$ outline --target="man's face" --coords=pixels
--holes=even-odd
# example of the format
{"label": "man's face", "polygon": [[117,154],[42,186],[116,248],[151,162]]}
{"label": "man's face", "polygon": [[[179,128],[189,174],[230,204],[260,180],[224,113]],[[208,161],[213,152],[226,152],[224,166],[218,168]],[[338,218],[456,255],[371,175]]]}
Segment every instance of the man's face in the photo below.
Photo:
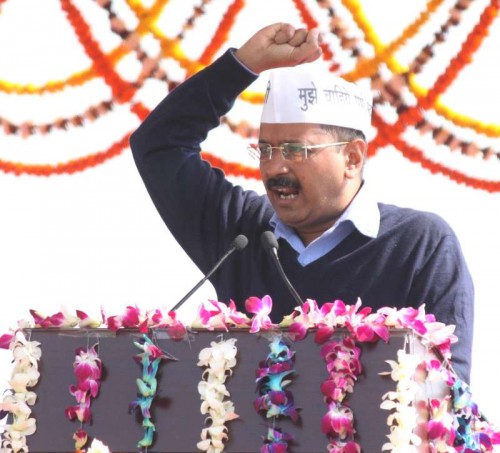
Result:
{"label": "man's face", "polygon": [[[330,228],[345,209],[359,188],[360,178],[353,182],[352,174],[349,170],[352,165],[349,148],[355,142],[345,145],[331,146],[314,150],[314,154],[301,162],[284,159],[279,149],[273,149],[272,158],[267,161],[261,161],[260,166],[261,176],[271,203],[281,221],[294,229],[306,244],[322,234],[326,229]],[[304,143],[309,145],[326,144],[337,142],[337,138],[314,124],[275,124],[261,123],[259,142],[277,146],[285,142]]]}

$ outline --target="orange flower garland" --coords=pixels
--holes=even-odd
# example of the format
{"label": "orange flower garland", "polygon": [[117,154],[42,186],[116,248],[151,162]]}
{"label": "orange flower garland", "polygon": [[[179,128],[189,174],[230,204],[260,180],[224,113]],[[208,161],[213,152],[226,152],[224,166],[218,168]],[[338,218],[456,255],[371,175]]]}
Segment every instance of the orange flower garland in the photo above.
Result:
{"label": "orange flower garland", "polygon": [[[416,127],[422,134],[431,132],[436,143],[460,150],[467,156],[500,157],[500,152],[487,145],[482,147],[458,138],[444,126],[432,124],[422,109],[431,109],[456,125],[473,129],[476,133],[493,138],[500,137],[500,125],[485,123],[455,112],[441,102],[440,96],[449,88],[463,68],[470,63],[498,14],[498,0],[491,0],[484,10],[479,21],[468,35],[458,54],[429,89],[418,86],[414,77],[432,57],[434,47],[442,43],[445,35],[452,26],[457,26],[464,17],[472,0],[458,0],[449,10],[449,15],[407,69],[402,67],[394,57],[395,52],[408,43],[435,15],[444,0],[428,0],[426,7],[391,43],[384,44],[380,41],[358,0],[341,0],[346,14],[351,14],[356,27],[364,33],[364,41],[375,48],[375,55],[368,58],[363,54],[361,39],[348,32],[352,25],[335,14],[332,0],[317,0],[318,6],[330,19],[330,31],[335,33],[341,46],[355,59],[355,69],[344,75],[352,81],[369,75],[378,86],[381,96],[375,99],[373,123],[378,132],[370,146],[370,155],[375,155],[378,149],[392,143],[406,157],[432,172],[445,175],[454,181],[491,192],[500,191],[498,182],[469,177],[462,172],[428,160],[423,152],[413,145],[409,145],[401,136],[407,127]],[[58,129],[86,126],[86,120],[92,121],[111,110],[115,104],[123,104],[142,121],[150,110],[139,101],[133,101],[134,96],[147,80],[155,79],[166,84],[169,91],[183,80],[171,81],[161,64],[164,58],[173,59],[185,70],[188,77],[212,62],[228,38],[238,16],[245,7],[245,0],[231,0],[213,36],[203,50],[199,59],[188,59],[182,48],[184,36],[188,30],[192,30],[197,19],[208,13],[205,7],[212,0],[203,0],[193,7],[174,38],[169,38],[156,22],[169,4],[169,0],[157,0],[147,7],[137,0],[124,0],[131,13],[136,16],[138,23],[134,28],[127,28],[124,21],[113,11],[113,0],[98,0],[97,4],[108,13],[110,30],[122,40],[117,47],[105,54],[93,36],[92,24],[86,22],[73,0],[60,0],[62,9],[84,51],[92,61],[91,67],[75,73],[64,80],[47,82],[44,86],[20,85],[10,81],[0,80],[0,90],[8,94],[30,95],[61,91],[69,86],[80,86],[94,78],[102,78],[112,91],[112,99],[98,103],[82,113],[48,123],[37,124],[27,121],[16,124],[4,116],[0,117],[0,127],[4,134],[17,134],[21,139],[33,134],[46,134]],[[119,139],[106,150],[95,152],[81,158],[51,165],[27,164],[0,160],[0,171],[13,174],[51,175],[81,171],[102,163],[124,151],[128,144],[128,132],[126,137]],[[229,175],[255,179],[259,178],[259,170],[237,163],[228,162],[210,153],[202,156]],[[132,52],[143,69],[133,82],[125,81],[117,71],[117,63]],[[306,28],[319,27],[318,15],[305,0],[291,0]],[[246,139],[258,136],[258,130],[245,121],[232,122],[227,118],[222,118],[230,131]],[[389,126],[378,113],[379,103],[391,103],[399,116],[395,124]],[[141,48],[141,37],[150,35],[159,45],[158,54],[152,56]],[[253,104],[262,104],[264,94],[246,91],[240,95],[240,101]],[[339,66],[329,45],[323,42],[323,57],[330,65],[330,70],[337,71]],[[405,87],[417,97],[417,105],[408,105],[403,95]],[[382,76],[381,69],[383,63],[394,73],[393,77]]]}
{"label": "orange flower garland", "polygon": [[223,45],[227,39],[230,31],[235,21],[237,14],[241,11],[245,4],[244,0],[235,0],[230,6],[224,16],[213,38],[206,48],[200,58],[200,63],[205,66],[211,63],[215,54]]}
{"label": "orange flower garland", "polygon": [[121,154],[128,146],[129,142],[129,133],[127,135],[110,146],[107,150],[95,153],[81,158],[68,161],[68,162],[51,165],[26,164],[15,162],[0,160],[0,171],[17,175],[26,174],[36,176],[50,176],[54,174],[71,174],[83,171],[101,164],[106,161]]}
{"label": "orange flower garland", "polygon": [[486,7],[480,18],[479,22],[468,36],[457,56],[453,58],[443,74],[439,76],[434,85],[429,91],[425,99],[420,104],[424,107],[430,107],[434,102],[438,95],[444,92],[451,84],[461,70],[472,60],[472,56],[479,47],[484,38],[487,36],[488,30],[492,24],[494,19],[498,14],[499,4],[498,0],[491,0],[491,4]]}
{"label": "orange flower garland", "polygon": [[98,43],[91,38],[92,34],[90,28],[70,0],[61,0],[61,5],[64,11],[67,15],[68,19],[80,41],[84,47],[86,53],[93,62],[99,73],[105,80],[112,90],[114,98],[120,103],[129,101],[135,93],[135,88],[131,84],[124,81],[120,77],[113,69],[110,63],[99,47]]}

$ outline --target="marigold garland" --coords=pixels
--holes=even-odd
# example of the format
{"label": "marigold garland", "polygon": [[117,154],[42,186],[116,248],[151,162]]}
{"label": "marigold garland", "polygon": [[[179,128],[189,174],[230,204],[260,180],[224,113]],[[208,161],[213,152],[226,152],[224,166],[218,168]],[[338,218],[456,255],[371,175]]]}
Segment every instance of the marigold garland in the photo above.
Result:
{"label": "marigold garland", "polygon": [[491,4],[487,6],[481,15],[479,21],[462,45],[460,50],[456,56],[452,58],[451,62],[442,74],[438,77],[433,86],[428,92],[425,99],[418,103],[425,108],[427,108],[433,105],[437,97],[445,91],[455,79],[460,71],[470,62],[473,54],[479,47],[484,38],[487,36],[489,27],[493,24],[493,19],[497,16],[500,6],[497,0],[491,0]]}
{"label": "marigold garland", "polygon": [[[432,13],[442,4],[444,0],[430,0],[427,4],[427,8],[421,12],[417,19],[406,27],[397,38],[375,53],[374,57],[367,59],[366,58],[358,60],[356,67],[351,71],[342,75],[348,80],[353,81],[362,78],[374,75],[379,68],[380,64],[389,60],[396,52],[400,48],[410,39],[417,34],[420,30],[428,21]],[[351,10],[358,18],[358,22],[364,25],[365,22],[360,14],[358,7],[355,7],[353,3],[349,3]],[[369,27],[364,26],[365,32]]]}
{"label": "marigold garland", "polygon": [[[467,41],[471,44],[462,46],[461,57],[456,57],[450,64],[447,71],[441,75],[441,86],[439,91],[435,90],[430,98],[432,102],[427,101],[428,104],[433,104],[437,111],[449,120],[460,126],[473,128],[477,132],[488,131],[489,136],[498,136],[498,125],[486,125],[477,121],[468,121],[467,117],[455,113],[448,107],[444,106],[437,95],[442,92],[448,87],[459,71],[459,67],[470,62],[472,55],[486,35],[488,28],[492,21],[498,14],[498,5],[493,2],[490,6],[485,9],[477,26],[468,36]],[[363,14],[360,6],[357,1],[346,0],[345,5],[351,12],[356,23],[365,33],[367,39],[375,48],[377,56],[384,51],[384,45],[379,41],[378,37],[372,29],[367,19]],[[419,99],[426,98],[428,91],[417,85],[413,76],[408,79],[408,86]],[[384,60],[394,73],[402,73],[406,70],[395,63],[393,59],[389,58]],[[450,16],[458,17],[466,6],[459,0],[456,6],[450,11]],[[449,20],[442,28],[441,33],[444,33],[448,26],[458,24],[458,22]],[[363,75],[354,71],[348,76],[355,80]],[[420,71],[421,63],[417,68],[413,67],[414,73]],[[435,40],[443,39],[439,33]],[[419,54],[415,61],[422,59]]]}
{"label": "marigold garland", "polygon": [[107,150],[62,163],[58,163],[53,165],[49,164],[25,164],[18,162],[12,162],[0,160],[0,171],[17,175],[28,174],[38,176],[50,176],[54,174],[71,174],[83,171],[101,164],[106,161],[121,154],[128,146],[130,133],[125,136],[125,137],[111,145]]}
{"label": "marigold garland", "polygon": [[72,4],[71,0],[61,0],[61,5],[63,10],[67,15],[68,19],[81,43],[84,47],[86,53],[93,62],[99,73],[105,80],[107,84],[112,88],[113,96],[118,102],[125,102],[131,99],[135,92],[135,88],[130,83],[126,83],[113,69],[110,63],[101,50],[97,42],[92,37],[91,29],[80,14],[77,8]]}
{"label": "marigold garland", "polygon": [[[371,145],[371,155],[387,144],[396,143],[398,149],[404,144],[406,158],[410,155],[425,168],[445,175],[457,182],[492,192],[499,191],[497,182],[468,177],[461,172],[441,164],[435,165],[416,156],[424,154],[398,137],[407,126],[431,128],[439,143],[461,148],[463,153],[471,156],[482,155],[485,159],[495,155],[500,159],[500,152],[488,147],[479,148],[476,144],[459,140],[450,132],[441,127],[425,124],[418,109],[422,107],[434,109],[448,120],[462,127],[468,127],[489,137],[500,137],[500,126],[475,120],[453,111],[442,103],[440,96],[450,85],[464,66],[470,63],[472,57],[486,36],[489,28],[498,14],[499,4],[494,0],[485,8],[479,21],[467,37],[459,53],[440,76],[434,86],[427,89],[417,86],[414,76],[431,57],[433,48],[443,42],[443,37],[450,27],[458,25],[471,0],[459,0],[449,9],[449,17],[411,64],[409,71],[398,64],[393,56],[395,52],[409,41],[433,15],[443,0],[429,0],[424,10],[395,40],[385,45],[380,41],[358,0],[343,0],[343,6],[351,14],[355,24],[365,35],[365,41],[374,47],[375,55],[368,59],[360,53],[359,39],[349,38],[344,23],[334,12],[331,1],[318,0],[318,5],[331,17],[331,30],[338,30],[341,43],[357,60],[356,69],[345,75],[354,79],[370,74],[374,77],[380,76],[378,67],[384,62],[396,75],[406,71],[406,86],[416,95],[418,104],[410,107],[401,101],[401,93],[394,93],[398,100],[400,117],[391,134],[379,134]],[[178,83],[170,80],[160,65],[161,57],[173,58],[185,69],[187,77],[209,64],[226,39],[244,5],[242,0],[231,2],[210,42],[206,46],[199,60],[189,60],[182,50],[182,40],[187,30],[192,29],[196,19],[202,16],[208,0],[194,7],[175,38],[168,38],[155,22],[168,4],[168,0],[156,0],[150,7],[144,7],[141,2],[126,0],[127,5],[139,21],[135,29],[127,29],[123,20],[112,11],[112,0],[102,0],[99,4],[108,13],[111,30],[123,40],[110,53],[104,53],[92,35],[92,30],[71,0],[61,0],[61,6],[85,52],[93,62],[91,68],[74,74],[64,81],[52,81],[41,87],[28,86],[22,87],[6,81],[0,81],[0,90],[28,94],[59,91],[68,86],[81,85],[92,78],[102,77],[114,93],[111,102],[129,103],[130,111],[143,120],[149,111],[139,102],[130,103],[132,97],[147,79],[155,78],[167,84],[170,90]],[[123,151],[112,147],[106,151],[92,154],[72,161],[50,165],[34,165],[0,160],[0,170],[9,173],[47,176],[82,171],[105,162]],[[17,125],[4,118],[2,123],[5,133],[14,133],[24,137],[36,133],[45,133],[70,125],[81,127],[85,113],[48,124],[37,125],[26,122]],[[134,83],[124,81],[114,68],[118,62],[130,51],[134,51],[143,70]],[[229,175],[258,178],[257,170],[208,155],[208,159]],[[302,0],[292,0],[294,6],[307,27],[317,26],[318,22],[309,6]],[[159,55],[150,57],[139,47],[139,38],[150,33],[162,48]],[[243,92],[240,98],[245,102],[262,103],[262,93]],[[246,136],[256,134],[242,122],[230,128],[232,132]],[[325,42],[322,56],[331,63],[331,70],[338,70],[338,63],[333,61],[333,54]]]}
{"label": "marigold garland", "polygon": [[423,152],[415,147],[408,145],[404,140],[400,139],[394,140],[394,138],[388,139],[388,135],[392,137],[392,133],[390,127],[382,121],[375,111],[373,115],[373,120],[379,129],[378,137],[375,139],[376,143],[375,147],[371,149],[371,152],[379,147],[387,146],[392,139],[392,143],[408,160],[420,164],[425,169],[434,174],[441,174],[458,183],[466,185],[473,188],[482,190],[493,193],[500,191],[500,181],[489,181],[467,176],[456,170],[451,169],[439,163],[433,161],[425,157]]}
{"label": "marigold garland", "polygon": [[245,4],[245,0],[234,0],[224,15],[214,36],[205,49],[199,60],[200,63],[205,66],[211,63],[216,52],[221,48],[228,37],[230,31],[235,21],[238,14],[243,8]]}

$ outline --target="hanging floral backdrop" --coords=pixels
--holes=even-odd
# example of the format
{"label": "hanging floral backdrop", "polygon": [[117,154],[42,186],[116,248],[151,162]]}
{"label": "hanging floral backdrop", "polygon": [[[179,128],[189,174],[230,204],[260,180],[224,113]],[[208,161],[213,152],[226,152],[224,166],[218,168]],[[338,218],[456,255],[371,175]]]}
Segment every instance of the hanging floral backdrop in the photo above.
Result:
{"label": "hanging floral backdrop", "polygon": [[[463,210],[456,225],[469,259],[480,297],[477,324],[481,332],[493,332],[498,303],[498,220],[494,213],[500,204],[500,135],[497,56],[500,39],[499,0],[438,0],[403,2],[396,0],[247,0],[0,0],[0,199],[2,252],[0,301],[19,310],[18,314],[6,313],[0,324],[5,331],[31,307],[63,303],[81,307],[85,302],[98,311],[100,303],[114,303],[113,312],[128,304],[156,305],[179,298],[196,279],[159,220],[134,169],[128,147],[128,136],[163,96],[188,77],[209,64],[230,46],[237,47],[258,28],[280,20],[323,30],[323,63],[332,71],[353,81],[370,83],[375,100],[368,169],[394,178],[393,193],[415,197],[422,204],[440,196],[443,209]],[[234,109],[222,121],[222,127],[212,133],[203,145],[205,158],[243,186],[255,188],[259,181],[258,169],[244,153],[246,143],[256,138],[264,87],[260,79],[239,97]],[[479,396],[487,413],[491,413],[488,387],[499,367],[489,360],[476,360]],[[492,333],[483,333],[476,339],[477,351],[489,357],[495,352]],[[404,168],[425,175],[406,182]],[[148,278],[141,279],[142,268],[149,268]],[[390,169],[385,156],[391,150]],[[461,221],[471,217],[470,225]]]}
{"label": "hanging floral backdrop", "polygon": [[[462,72],[474,62],[475,54],[488,40],[498,14],[499,1],[493,0],[483,5],[479,15],[472,0],[460,0],[451,4],[442,0],[428,1],[411,22],[402,25],[398,35],[388,43],[382,42],[361,3],[357,0],[329,1],[294,0],[289,2],[305,27],[322,27],[326,37],[323,58],[332,70],[350,80],[370,79],[375,95],[374,123],[375,129],[371,144],[371,155],[386,145],[394,145],[405,158],[418,163],[432,173],[438,173],[472,188],[493,192],[500,192],[500,177],[492,178],[487,170],[482,174],[471,174],[463,168],[455,168],[446,156],[450,153],[461,153],[472,161],[483,160],[498,168],[500,125],[482,121],[446,104],[443,97]],[[71,128],[87,129],[90,124],[120,109],[142,120],[150,110],[143,100],[143,92],[151,81],[160,82],[157,86],[165,92],[213,61],[220,51],[226,48],[228,39],[239,18],[245,14],[246,2],[242,0],[185,2],[179,15],[174,13],[178,3],[161,0],[151,2],[102,0],[91,2],[60,0],[59,11],[80,43],[80,51],[86,55],[88,63],[62,79],[49,80],[41,84],[21,83],[1,77],[0,89],[7,97],[26,96],[36,97],[40,102],[50,102],[50,95],[80,88],[96,82],[107,86],[106,94],[91,104],[84,105],[72,115],[34,120],[27,116],[16,121],[9,118],[5,110],[0,109],[2,133],[23,141],[33,135],[47,136]],[[0,170],[7,173],[47,176],[82,171],[104,163],[127,150],[130,129],[112,134],[112,141],[77,157],[72,157],[72,149],[66,149],[64,159],[47,163],[25,161],[22,156],[0,159]],[[219,158],[208,149],[205,157],[231,174],[242,175],[247,178],[259,178],[255,169]],[[225,119],[232,133],[248,138],[256,135],[256,131],[243,122]],[[107,36],[87,16],[95,8],[99,21],[106,21],[113,44],[105,46],[100,42]],[[451,39],[462,40],[456,54],[442,58],[441,48]],[[419,79],[436,58],[441,58],[439,69],[434,69],[432,82],[425,85]],[[419,136],[429,138],[442,152],[442,157],[426,155],[424,141],[419,141]],[[243,102],[259,105],[262,101],[262,92],[247,92],[242,95]],[[408,55],[403,63],[397,59],[398,52],[412,46],[417,39],[422,47]],[[184,49],[193,35],[200,42],[195,52]],[[1,13],[7,17],[16,6],[4,0]],[[208,17],[216,26],[205,27]],[[469,25],[468,15],[474,16],[473,27]]]}

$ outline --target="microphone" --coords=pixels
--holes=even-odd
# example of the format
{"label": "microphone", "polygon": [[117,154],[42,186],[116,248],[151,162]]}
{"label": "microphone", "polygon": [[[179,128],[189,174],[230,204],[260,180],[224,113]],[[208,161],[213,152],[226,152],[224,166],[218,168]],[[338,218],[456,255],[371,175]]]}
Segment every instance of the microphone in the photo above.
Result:
{"label": "microphone", "polygon": [[230,248],[206,275],[170,310],[174,311],[180,308],[181,305],[210,277],[229,256],[236,250],[240,251],[245,248],[248,244],[248,238],[244,235],[238,235],[232,242]]}
{"label": "microphone", "polygon": [[299,306],[303,305],[303,300],[292,285],[285,273],[279,260],[277,251],[279,247],[278,241],[272,231],[264,231],[261,236],[261,243],[263,247],[269,254],[275,263],[282,279],[285,283],[288,289]]}

